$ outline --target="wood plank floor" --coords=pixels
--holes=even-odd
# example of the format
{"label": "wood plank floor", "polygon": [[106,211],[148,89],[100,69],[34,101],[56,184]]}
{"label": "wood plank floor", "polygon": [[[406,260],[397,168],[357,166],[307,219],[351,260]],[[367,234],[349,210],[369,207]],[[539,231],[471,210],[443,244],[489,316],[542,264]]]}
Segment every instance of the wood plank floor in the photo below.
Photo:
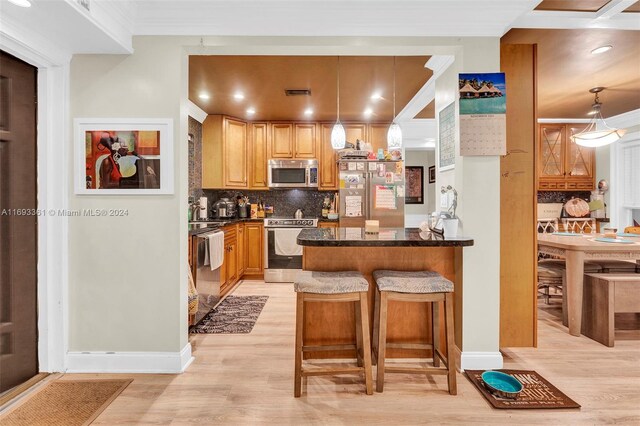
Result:
{"label": "wood plank floor", "polygon": [[[185,374],[179,375],[133,375],[134,381],[97,419],[94,424],[147,424],[170,425],[193,424],[418,424],[422,423],[483,424],[598,424],[617,423],[640,424],[640,337],[617,341],[615,348],[607,348],[589,339],[569,336],[557,317],[548,311],[541,311],[539,327],[539,348],[504,350],[505,368],[529,369],[537,371],[581,405],[582,410],[494,410],[463,375],[458,375],[458,396],[446,393],[446,376],[430,378],[398,374],[387,374],[384,393],[366,396],[362,380],[346,376],[309,378],[301,398],[293,399],[294,293],[290,285],[246,281],[235,291],[236,295],[269,295],[269,299],[252,333],[245,335],[194,335],[191,339],[196,359]],[[62,379],[93,376],[89,375],[65,375]]]}

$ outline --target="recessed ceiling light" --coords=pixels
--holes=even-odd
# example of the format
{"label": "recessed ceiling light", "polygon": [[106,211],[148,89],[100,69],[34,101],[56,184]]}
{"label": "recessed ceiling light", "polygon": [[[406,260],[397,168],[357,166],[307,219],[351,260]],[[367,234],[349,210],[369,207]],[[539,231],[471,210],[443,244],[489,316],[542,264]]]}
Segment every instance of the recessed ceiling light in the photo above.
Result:
{"label": "recessed ceiling light", "polygon": [[21,7],[27,8],[31,7],[31,2],[28,0],[9,0],[9,2]]}
{"label": "recessed ceiling light", "polygon": [[594,49],[590,52],[593,54],[598,54],[606,52],[612,49],[614,47],[611,45],[606,45]]}
{"label": "recessed ceiling light", "polygon": [[363,113],[365,117],[369,117],[373,114],[373,110],[370,108],[366,108]]}
{"label": "recessed ceiling light", "polygon": [[370,98],[371,100],[376,101],[382,99],[382,97],[381,93],[377,92],[373,94],[372,94]]}
{"label": "recessed ceiling light", "polygon": [[313,109],[309,108],[307,108],[306,110],[305,108],[304,115],[309,116],[311,116],[313,113]]}
{"label": "recessed ceiling light", "polygon": [[246,110],[247,115],[248,114],[251,115],[255,114],[256,111],[255,108],[251,107]]}
{"label": "recessed ceiling light", "polygon": [[209,94],[205,92],[201,92],[198,96],[200,99],[204,100],[208,100],[210,99],[210,95]]}
{"label": "recessed ceiling light", "polygon": [[233,95],[234,99],[239,100],[243,100],[245,97],[242,93],[238,92]]}

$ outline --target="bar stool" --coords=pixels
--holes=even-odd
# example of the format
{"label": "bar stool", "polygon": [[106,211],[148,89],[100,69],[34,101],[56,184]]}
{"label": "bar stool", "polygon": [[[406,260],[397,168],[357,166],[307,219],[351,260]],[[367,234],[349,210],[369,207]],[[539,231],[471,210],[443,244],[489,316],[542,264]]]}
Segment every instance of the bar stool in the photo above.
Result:
{"label": "bar stool", "polygon": [[[426,373],[447,375],[449,394],[457,395],[456,373],[454,349],[453,283],[434,271],[402,271],[378,270],[373,273],[376,284],[376,288],[374,328],[374,358],[377,362],[377,373],[376,388],[377,392],[383,392],[385,372],[394,373],[407,373],[422,374]],[[389,300],[408,302],[427,302],[432,304],[432,343],[387,343],[386,339],[387,327],[387,308]],[[433,367],[407,367],[385,366],[386,348],[413,349],[432,349],[433,355]],[[439,310],[438,305],[439,301],[444,301],[447,358],[439,351]],[[446,368],[440,368],[440,359],[444,362]]]}
{"label": "bar stool", "polygon": [[[294,375],[294,397],[301,397],[302,377],[325,375],[364,373],[367,395],[373,394],[371,358],[371,348],[369,330],[369,318],[367,297],[369,284],[361,273],[354,271],[326,272],[310,271],[302,271],[297,277],[294,283],[294,289],[297,294],[296,319],[295,366]],[[306,346],[303,341],[304,315],[304,310],[306,302],[355,302],[356,343],[344,345],[330,345]],[[306,369],[302,366],[304,352],[352,350],[356,349],[357,359],[357,367],[338,368],[334,367]]]}

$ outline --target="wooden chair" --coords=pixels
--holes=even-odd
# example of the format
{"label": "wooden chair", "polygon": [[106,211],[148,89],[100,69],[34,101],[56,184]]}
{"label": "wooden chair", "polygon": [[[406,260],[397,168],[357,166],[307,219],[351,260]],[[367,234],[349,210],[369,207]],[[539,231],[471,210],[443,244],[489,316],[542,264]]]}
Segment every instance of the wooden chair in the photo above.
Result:
{"label": "wooden chair", "polygon": [[[294,289],[297,293],[295,355],[294,380],[294,397],[300,397],[302,389],[302,378],[311,376],[353,374],[364,374],[367,395],[373,394],[371,352],[368,305],[368,282],[363,275],[355,271],[327,272],[304,271],[299,274],[294,283]],[[355,344],[309,346],[304,344],[304,317],[305,304],[315,302],[350,302],[355,304],[356,340]],[[303,353],[309,352],[351,350],[356,350],[357,366],[353,367],[333,367],[308,369],[303,366]],[[331,328],[331,323],[326,325]]]}
{"label": "wooden chair", "polygon": [[[377,373],[376,388],[377,392],[384,392],[384,373],[442,374],[447,375],[449,392],[452,396],[457,394],[456,372],[454,342],[453,283],[434,271],[418,271],[414,272],[400,271],[378,270],[373,273],[376,284],[376,295],[374,319],[374,356],[377,363]],[[431,303],[432,309],[431,325],[432,329],[432,343],[390,343],[386,342],[387,320],[387,308],[389,300],[394,300],[406,302],[421,302]],[[431,349],[433,354],[433,367],[402,367],[385,365],[386,348],[415,349]],[[444,302],[445,316],[445,331],[447,351],[446,358],[439,349],[439,302]],[[440,359],[444,362],[446,368],[440,368]]]}

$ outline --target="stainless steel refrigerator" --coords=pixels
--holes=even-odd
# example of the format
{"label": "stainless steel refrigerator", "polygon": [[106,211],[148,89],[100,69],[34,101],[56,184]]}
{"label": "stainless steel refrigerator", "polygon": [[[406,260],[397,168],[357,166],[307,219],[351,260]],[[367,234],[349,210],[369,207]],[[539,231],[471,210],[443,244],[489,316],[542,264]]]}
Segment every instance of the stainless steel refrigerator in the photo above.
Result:
{"label": "stainless steel refrigerator", "polygon": [[404,228],[404,203],[405,185],[404,166],[402,161],[342,160],[338,162],[340,190],[339,214],[340,227],[364,227],[366,220],[379,220],[380,227],[395,228]]}

